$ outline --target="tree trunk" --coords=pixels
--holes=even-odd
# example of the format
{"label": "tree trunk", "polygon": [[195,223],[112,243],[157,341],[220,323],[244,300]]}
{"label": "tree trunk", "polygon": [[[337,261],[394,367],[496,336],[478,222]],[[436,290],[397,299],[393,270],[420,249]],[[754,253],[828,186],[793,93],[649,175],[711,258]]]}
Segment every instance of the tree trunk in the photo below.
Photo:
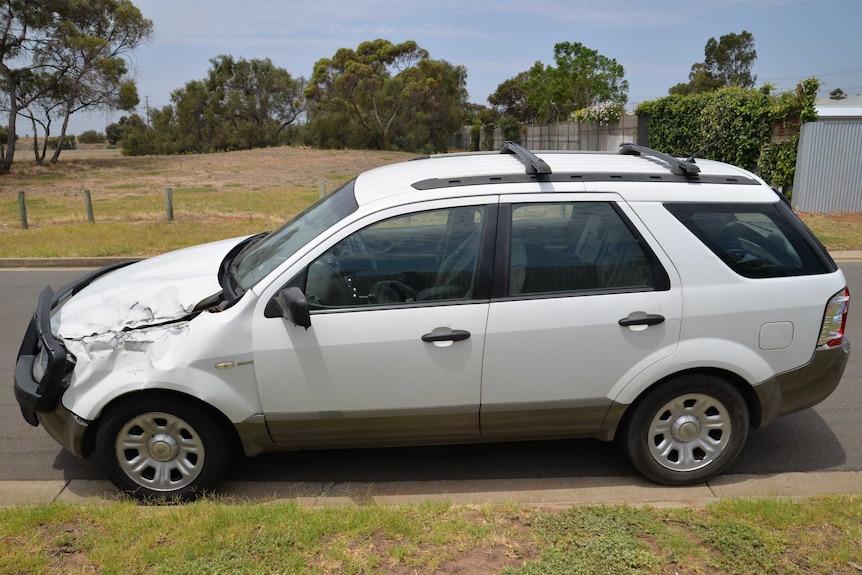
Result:
{"label": "tree trunk", "polygon": [[8,92],[9,100],[9,114],[7,142],[5,146],[0,146],[0,174],[5,174],[10,172],[15,150],[16,142],[16,121],[18,110],[17,91],[17,87],[8,76],[6,80],[9,88]]}
{"label": "tree trunk", "polygon": [[58,160],[65,141],[65,136],[69,120],[71,114],[72,100],[68,101],[64,111],[64,118],[60,134],[58,138],[57,146],[50,161],[51,164],[56,164]]}
{"label": "tree trunk", "polygon": [[30,117],[33,130],[33,149],[36,163],[39,165],[43,165],[46,154],[47,145],[50,132],[49,124],[44,126],[44,137],[40,151],[38,132],[36,119],[31,113]]}

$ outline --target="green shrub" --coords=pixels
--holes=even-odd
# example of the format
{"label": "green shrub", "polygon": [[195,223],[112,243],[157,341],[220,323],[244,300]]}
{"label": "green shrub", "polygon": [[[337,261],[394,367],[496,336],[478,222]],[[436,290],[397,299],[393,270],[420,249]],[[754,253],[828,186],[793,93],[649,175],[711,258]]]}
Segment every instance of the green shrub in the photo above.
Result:
{"label": "green shrub", "polygon": [[510,141],[519,143],[521,139],[520,123],[517,118],[510,116],[504,116],[499,122],[502,134],[503,141]]}
{"label": "green shrub", "polygon": [[[73,150],[77,148],[75,136],[73,135],[66,135],[64,139],[62,147],[63,150]],[[59,137],[50,137],[47,141],[47,145],[49,149],[56,150],[59,143]]]}
{"label": "green shrub", "polygon": [[97,132],[94,130],[89,130],[80,134],[77,138],[78,143],[85,144],[98,144],[106,142],[106,136]]}
{"label": "green shrub", "polygon": [[477,121],[472,124],[470,131],[470,151],[479,151],[480,147],[482,125]]}
{"label": "green shrub", "polygon": [[797,124],[817,120],[813,105],[819,85],[819,80],[811,78],[799,84],[795,91],[772,95],[768,85],[758,90],[729,87],[692,95],[674,95],[643,103],[635,111],[637,115],[649,117],[649,146],[667,153],[685,157],[696,153],[700,157],[727,162],[751,170],[755,170],[771,185],[782,188],[787,192],[792,184],[796,161],[798,130],[787,141],[778,143],[772,142],[773,129],[780,123]]}

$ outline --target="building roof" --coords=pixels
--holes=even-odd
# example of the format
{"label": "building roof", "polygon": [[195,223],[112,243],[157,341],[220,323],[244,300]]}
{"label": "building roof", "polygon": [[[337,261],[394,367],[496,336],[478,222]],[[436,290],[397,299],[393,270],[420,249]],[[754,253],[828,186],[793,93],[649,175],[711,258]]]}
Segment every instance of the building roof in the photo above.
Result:
{"label": "building roof", "polygon": [[815,108],[819,118],[858,118],[862,119],[862,95],[858,95],[840,100],[834,100],[826,98],[817,99],[815,102]]}

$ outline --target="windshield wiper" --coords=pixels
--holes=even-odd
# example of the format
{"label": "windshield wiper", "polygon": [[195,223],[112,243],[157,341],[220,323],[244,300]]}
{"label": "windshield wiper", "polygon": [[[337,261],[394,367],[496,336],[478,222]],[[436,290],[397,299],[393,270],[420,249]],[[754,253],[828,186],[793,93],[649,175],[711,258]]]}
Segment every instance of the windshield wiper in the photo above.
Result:
{"label": "windshield wiper", "polygon": [[238,283],[236,277],[236,266],[244,252],[250,247],[269,234],[271,232],[267,231],[251,236],[240,242],[230,250],[222,261],[219,268],[218,275],[218,281],[227,296],[226,298],[229,304],[231,304],[242,296],[245,291]]}

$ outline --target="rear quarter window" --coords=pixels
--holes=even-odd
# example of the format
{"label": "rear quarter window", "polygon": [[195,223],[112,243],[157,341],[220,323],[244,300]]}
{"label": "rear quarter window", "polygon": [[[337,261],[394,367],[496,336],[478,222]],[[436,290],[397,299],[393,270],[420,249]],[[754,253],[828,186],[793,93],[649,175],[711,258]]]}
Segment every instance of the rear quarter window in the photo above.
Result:
{"label": "rear quarter window", "polygon": [[766,204],[665,204],[666,209],[672,214],[733,271],[747,278],[773,278],[822,274],[834,272],[837,268],[826,251],[790,208],[780,202]]}

